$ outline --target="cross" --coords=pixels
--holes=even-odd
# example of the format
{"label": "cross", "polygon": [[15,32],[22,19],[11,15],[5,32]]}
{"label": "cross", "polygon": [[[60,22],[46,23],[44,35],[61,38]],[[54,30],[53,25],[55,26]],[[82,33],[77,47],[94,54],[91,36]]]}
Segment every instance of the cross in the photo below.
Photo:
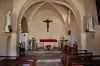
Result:
{"label": "cross", "polygon": [[47,32],[49,32],[49,23],[51,22],[53,22],[48,19],[42,22],[48,23],[47,24]]}

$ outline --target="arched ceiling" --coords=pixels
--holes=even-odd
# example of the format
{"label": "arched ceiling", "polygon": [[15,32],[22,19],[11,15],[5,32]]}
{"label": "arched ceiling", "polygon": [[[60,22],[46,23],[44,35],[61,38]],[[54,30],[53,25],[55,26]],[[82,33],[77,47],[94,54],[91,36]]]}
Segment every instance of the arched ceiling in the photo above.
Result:
{"label": "arched ceiling", "polygon": [[[81,20],[81,16],[83,15],[84,17],[84,12],[85,12],[82,6],[82,9],[81,6],[79,2],[77,1],[79,0],[75,1],[75,4],[73,0],[26,0],[26,1],[23,5],[19,13],[18,17],[17,21],[18,19],[18,23],[20,23],[22,18],[24,14],[27,10],[29,8],[33,5],[37,3],[46,2],[53,3],[57,4],[62,5],[70,9],[74,15],[78,26],[79,26],[79,24]],[[41,4],[39,8],[38,6],[39,9],[43,4]],[[77,6],[77,4],[78,4],[78,5]],[[53,4],[53,6],[54,6],[54,5]],[[56,7],[56,9],[57,9],[57,8]],[[38,9],[37,8],[37,10],[38,10]],[[60,11],[60,13],[61,13],[61,12]]]}
{"label": "arched ceiling", "polygon": [[[35,4],[35,3],[40,3],[41,2],[57,3],[57,4],[63,5],[69,8],[69,9],[71,9],[74,14],[76,19],[77,16],[78,15],[78,11],[77,8],[75,7],[76,9],[74,10],[74,8],[71,7],[71,5],[68,3],[69,2],[69,0],[68,0],[68,2],[66,0],[63,0],[63,1],[62,0],[35,0],[33,1],[33,0],[28,0],[26,3],[24,3],[25,5],[23,5],[23,7],[22,7],[20,12],[21,14],[19,14],[19,20],[18,21],[20,21],[21,18],[22,18],[23,15],[25,12],[29,7],[32,6],[33,4]],[[73,3],[70,1],[71,3]],[[77,12],[77,15],[76,15]],[[77,11],[76,10],[77,10]],[[76,12],[75,12],[76,11]]]}
{"label": "arched ceiling", "polygon": [[[35,14],[40,8],[45,9],[49,9],[54,11],[60,14],[64,21],[65,23],[66,21],[66,20],[68,8],[65,7],[65,6],[54,3],[44,2],[40,2],[42,3],[37,3],[33,5],[28,9],[27,8],[27,12],[31,12],[29,11],[31,10],[35,11],[31,13],[31,17],[35,15]],[[30,18],[29,20],[31,20]]]}
{"label": "arched ceiling", "polygon": [[51,10],[59,14],[61,17],[63,21],[63,25],[65,26],[65,30],[66,30],[66,26],[67,22],[66,24],[67,18],[67,13],[69,9],[66,7],[62,5],[56,3],[46,2],[41,2],[37,3],[33,5],[28,9],[27,9],[26,13],[29,13],[27,14],[29,18],[28,17],[28,22],[31,22],[32,19],[37,12],[38,10],[42,10],[46,9]]}

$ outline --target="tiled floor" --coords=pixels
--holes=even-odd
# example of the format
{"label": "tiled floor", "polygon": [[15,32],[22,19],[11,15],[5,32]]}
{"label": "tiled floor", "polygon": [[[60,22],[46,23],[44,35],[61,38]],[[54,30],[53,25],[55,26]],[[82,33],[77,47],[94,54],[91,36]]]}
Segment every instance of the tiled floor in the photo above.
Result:
{"label": "tiled floor", "polygon": [[63,65],[59,62],[40,62],[42,63],[37,63],[37,66],[61,66]]}
{"label": "tiled floor", "polygon": [[37,62],[37,66],[63,66],[61,63],[61,57],[64,55],[59,51],[28,51],[30,52],[26,51],[26,55],[33,55],[37,56],[38,60]]}

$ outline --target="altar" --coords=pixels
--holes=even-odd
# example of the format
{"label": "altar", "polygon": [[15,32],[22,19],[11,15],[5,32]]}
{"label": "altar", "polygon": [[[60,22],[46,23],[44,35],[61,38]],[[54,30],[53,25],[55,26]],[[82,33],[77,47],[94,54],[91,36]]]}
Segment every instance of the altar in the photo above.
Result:
{"label": "altar", "polygon": [[40,39],[40,41],[43,45],[44,49],[49,49],[47,48],[52,49],[57,45],[57,40],[55,39]]}

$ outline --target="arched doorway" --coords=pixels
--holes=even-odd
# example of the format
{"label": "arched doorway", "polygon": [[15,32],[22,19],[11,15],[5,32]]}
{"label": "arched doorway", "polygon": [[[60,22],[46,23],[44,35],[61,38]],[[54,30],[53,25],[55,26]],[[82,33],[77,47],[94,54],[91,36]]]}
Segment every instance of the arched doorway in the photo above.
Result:
{"label": "arched doorway", "polygon": [[25,50],[27,50],[28,42],[27,44],[28,40],[28,29],[26,17],[23,16],[23,17],[20,24],[19,25],[19,41],[20,45],[22,43],[26,44],[23,46],[25,46]]}
{"label": "arched doorway", "polygon": [[[80,35],[79,38],[81,39],[79,43],[80,44],[80,47],[82,43],[81,41],[82,40],[81,38],[82,38],[81,33],[82,30],[81,31],[82,27],[79,26],[79,21],[81,23],[81,22],[84,22],[82,21],[81,16],[83,15],[80,13],[80,9],[76,7],[76,5],[74,4],[75,6],[73,6],[73,4],[65,3],[65,2],[61,2],[59,1],[58,3],[57,1],[50,1],[50,4],[52,2],[52,3],[57,3],[57,4],[64,5],[65,7],[68,7],[69,9],[71,9],[75,16],[77,23],[78,23],[78,26],[80,31]],[[36,1],[37,2],[33,1],[31,2],[29,1],[29,2],[26,2],[20,11],[18,16],[18,24],[21,22],[21,19],[22,19],[23,15],[25,12],[31,5],[34,5],[35,3],[41,3],[41,2],[44,2],[44,0],[43,1]],[[73,7],[70,6],[72,5]],[[75,7],[74,9],[73,7]],[[46,1],[47,2],[47,1]],[[29,3],[30,2],[30,3]],[[26,5],[25,5],[26,4]],[[82,18],[83,18],[83,17]]]}

